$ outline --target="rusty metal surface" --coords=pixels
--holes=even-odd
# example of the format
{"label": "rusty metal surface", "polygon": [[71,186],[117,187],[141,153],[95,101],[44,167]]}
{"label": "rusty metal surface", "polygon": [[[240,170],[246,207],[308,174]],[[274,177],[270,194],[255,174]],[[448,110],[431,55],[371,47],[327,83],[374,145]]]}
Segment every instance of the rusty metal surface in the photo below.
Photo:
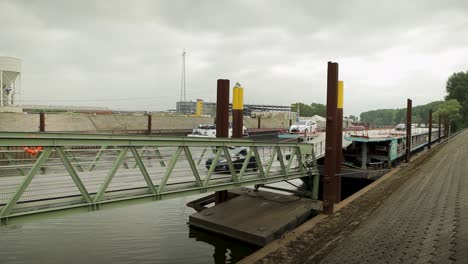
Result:
{"label": "rusty metal surface", "polygon": [[407,99],[407,111],[406,130],[406,162],[408,163],[410,162],[411,150],[411,132],[412,112],[412,101],[411,99]]}
{"label": "rusty metal surface", "polygon": [[153,115],[149,114],[147,116],[147,133],[149,136],[152,132],[152,116]]}
{"label": "rusty metal surface", "polygon": [[39,130],[40,132],[44,132],[45,130],[45,113],[43,112],[42,111],[39,115]]}
{"label": "rusty metal surface", "polygon": [[[229,94],[230,81],[226,79],[217,79],[217,92],[216,115],[216,138],[229,138]],[[222,203],[228,199],[228,195],[227,191],[216,191],[215,194],[215,204]]]}
{"label": "rusty metal surface", "polygon": [[325,170],[324,183],[323,206],[323,212],[326,214],[331,214],[334,210],[334,202],[336,198],[336,189],[335,185],[336,165],[337,133],[337,108],[338,76],[338,63],[328,62],[327,83],[327,97],[326,138]]}
{"label": "rusty metal surface", "polygon": [[216,116],[216,137],[225,138],[229,137],[228,131],[229,129],[229,80],[223,79],[217,79],[217,93]]}
{"label": "rusty metal surface", "polygon": [[430,149],[432,144],[432,121],[433,123],[432,116],[432,109],[430,109],[429,112],[429,123],[428,140],[428,149]]}
{"label": "rusty metal surface", "polygon": [[232,118],[233,122],[232,127],[233,125],[232,132],[232,137],[235,138],[242,138],[243,136],[243,110],[232,110]]}
{"label": "rusty metal surface", "polygon": [[335,202],[337,203],[341,201],[341,175],[339,175],[341,172],[341,165],[343,158],[343,150],[341,146],[342,146],[343,134],[342,132],[343,128],[343,109],[338,107],[337,112],[337,130],[336,134],[337,142],[336,166],[335,186],[336,190],[335,194],[336,196]]}
{"label": "rusty metal surface", "polygon": [[439,113],[438,124],[438,140],[439,144],[441,140],[441,123],[442,125],[441,120],[441,116]]}

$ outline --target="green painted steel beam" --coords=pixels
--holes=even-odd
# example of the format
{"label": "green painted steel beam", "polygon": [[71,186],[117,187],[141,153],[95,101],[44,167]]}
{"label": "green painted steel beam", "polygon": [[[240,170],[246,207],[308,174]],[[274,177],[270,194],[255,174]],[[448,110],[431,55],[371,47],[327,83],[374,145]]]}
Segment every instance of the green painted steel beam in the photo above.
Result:
{"label": "green painted steel beam", "polygon": [[99,203],[111,182],[117,171],[119,169],[123,162],[125,157],[126,157],[128,151],[128,147],[126,147],[121,150],[119,155],[114,163],[111,168],[105,180],[94,198],[94,204]]}
{"label": "green painted steel beam", "polygon": [[106,145],[102,145],[100,149],[94,159],[91,165],[88,170],[88,171],[92,171],[95,168],[96,164],[100,159],[103,153],[107,147]]}
{"label": "green painted steel beam", "polygon": [[185,155],[186,155],[188,163],[196,180],[198,186],[203,186],[203,184],[201,178],[200,178],[198,170],[194,161],[191,153],[188,147],[183,147]]}
{"label": "green painted steel beam", "polygon": [[77,173],[74,169],[66,154],[65,153],[62,148],[59,147],[55,148],[55,149],[57,153],[64,165],[66,169],[72,178],[75,184],[79,190],[82,195],[84,200],[89,204],[93,203],[88,191],[86,189],[82,182]]}
{"label": "green painted steel beam", "polygon": [[[195,188],[164,192],[158,195],[146,194],[121,198],[118,199],[102,200],[98,203],[100,209],[104,209],[113,204],[120,204],[118,206],[143,202],[152,202],[162,200],[172,199],[210,192],[212,192],[231,189],[245,186],[246,187],[258,184],[269,184],[279,182],[285,180],[284,176],[280,175],[266,179],[255,179],[238,183],[234,183],[232,182],[223,184],[213,185],[201,188]],[[8,220],[8,223],[14,223],[14,218],[25,217],[31,215],[50,213],[61,211],[77,209],[81,207],[85,210],[89,210],[89,204],[81,204],[59,205],[56,207],[52,207],[34,210],[26,212],[11,213],[8,217],[4,217],[0,216],[0,220]],[[286,180],[298,178],[301,175],[290,175]]]}
{"label": "green painted steel beam", "polygon": [[156,194],[156,190],[154,185],[144,164],[138,152],[135,147],[131,147],[130,149],[136,162],[136,164],[139,168],[148,186],[148,187],[152,194]]}
{"label": "green painted steel beam", "polygon": [[238,177],[239,181],[241,181],[243,177],[250,162],[250,158],[251,158],[254,151],[253,148],[249,148],[249,150],[246,157],[241,169]]}
{"label": "green painted steel beam", "polygon": [[26,177],[23,180],[16,191],[3,208],[0,213],[0,218],[7,217],[14,206],[18,201],[33,179],[41,167],[42,167],[46,160],[50,155],[53,149],[47,146],[39,156]]}
{"label": "green painted steel beam", "polygon": [[[20,165],[15,160],[11,154],[12,153],[5,152],[1,152],[0,154],[3,154],[11,165],[15,166],[16,165]],[[22,169],[18,167],[15,169],[21,174],[19,175],[24,176],[26,175]]]}
{"label": "green painted steel beam", "polygon": [[159,185],[157,191],[158,194],[162,192],[178,160],[180,156],[183,149],[182,147],[178,147],[176,151],[173,155],[171,159],[167,168],[166,172],[163,177],[160,184]]}

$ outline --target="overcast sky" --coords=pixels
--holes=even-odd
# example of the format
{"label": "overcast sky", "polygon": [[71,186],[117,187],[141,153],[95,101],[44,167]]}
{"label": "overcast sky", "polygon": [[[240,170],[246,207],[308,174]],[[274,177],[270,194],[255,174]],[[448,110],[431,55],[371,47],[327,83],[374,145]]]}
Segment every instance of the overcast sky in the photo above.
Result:
{"label": "overcast sky", "polygon": [[445,94],[445,81],[452,72],[468,70],[468,1],[395,0],[391,1],[362,0],[330,1],[255,1],[251,0],[219,1],[40,1],[0,0],[0,55],[17,57],[23,60],[22,99],[24,104],[96,105],[125,110],[162,110],[173,109],[180,95],[182,49],[186,49],[187,98],[193,100],[200,98],[210,102],[216,99],[216,79],[228,78],[233,86],[238,81],[245,87],[245,103],[287,105],[297,101],[326,103],[326,61],[338,61],[340,78],[345,81],[345,116],[372,109],[405,107],[407,98],[413,98],[413,106],[442,99]]}

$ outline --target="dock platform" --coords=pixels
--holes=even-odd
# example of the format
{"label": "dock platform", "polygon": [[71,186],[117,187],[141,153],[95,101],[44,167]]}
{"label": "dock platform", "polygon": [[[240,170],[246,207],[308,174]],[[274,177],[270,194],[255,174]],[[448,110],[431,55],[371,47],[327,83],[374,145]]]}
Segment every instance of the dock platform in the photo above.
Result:
{"label": "dock platform", "polygon": [[189,221],[191,226],[228,236],[254,245],[263,246],[280,237],[287,232],[295,228],[309,219],[319,211],[322,202],[299,197],[264,191],[255,191],[249,188],[235,189],[234,191],[240,195],[225,202],[191,215]]}

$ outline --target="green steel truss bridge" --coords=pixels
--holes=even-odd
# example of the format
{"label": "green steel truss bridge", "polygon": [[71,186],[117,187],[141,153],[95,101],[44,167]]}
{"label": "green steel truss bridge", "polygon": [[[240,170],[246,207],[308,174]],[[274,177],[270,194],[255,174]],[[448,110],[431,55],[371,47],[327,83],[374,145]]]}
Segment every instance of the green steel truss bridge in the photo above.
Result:
{"label": "green steel truss bridge", "polygon": [[[313,184],[312,198],[317,199],[319,177],[313,144],[287,143],[265,143],[242,139],[180,138],[137,136],[45,133],[0,132],[0,220],[5,223],[11,218],[38,213],[78,208],[96,209],[106,204],[137,200],[145,200],[154,201],[259,184],[265,184],[309,176]],[[38,155],[32,155],[24,151],[25,146],[31,149],[42,147]]]}

